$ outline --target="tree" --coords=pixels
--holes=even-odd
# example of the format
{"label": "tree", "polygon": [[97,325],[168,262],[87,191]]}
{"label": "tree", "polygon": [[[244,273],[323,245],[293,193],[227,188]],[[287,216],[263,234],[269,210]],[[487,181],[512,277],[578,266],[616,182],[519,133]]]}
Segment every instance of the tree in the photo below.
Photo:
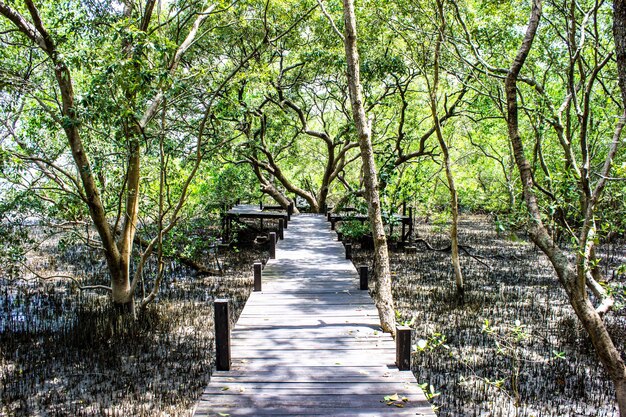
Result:
{"label": "tree", "polygon": [[[225,60],[221,51],[195,56],[184,62],[192,47],[213,32],[200,29],[208,18],[223,15],[229,9],[219,9],[218,3],[205,6],[201,2],[162,11],[155,0],[148,0],[143,7],[132,1],[91,10],[77,2],[75,16],[73,7],[63,11],[69,16],[58,16],[59,8],[66,7],[52,2],[38,7],[30,0],[26,0],[25,12],[0,1],[0,13],[5,19],[2,23],[10,26],[11,45],[21,45],[25,37],[30,43],[22,47],[39,63],[35,67],[43,85],[49,86],[46,80],[53,73],[56,85],[43,92],[32,82],[33,74],[10,74],[8,87],[23,92],[24,99],[38,103],[52,123],[40,129],[53,138],[56,129],[62,128],[66,142],[55,144],[54,155],[45,148],[50,143],[30,144],[25,139],[37,140],[36,136],[17,131],[12,134],[16,144],[12,154],[33,166],[52,182],[63,197],[71,195],[78,206],[87,208],[92,223],[97,231],[111,279],[110,291],[113,303],[123,311],[134,312],[134,297],[146,262],[180,220],[193,181],[205,156],[230,138],[221,139],[214,125],[220,94],[242,67],[257,55],[264,41],[238,59]],[[145,215],[152,215],[158,231],[144,244],[137,260],[133,260],[142,204],[146,207]],[[156,161],[156,205],[148,204],[150,177],[144,175],[152,169],[148,161]],[[181,105],[183,96],[190,112],[170,127],[166,122]],[[206,65],[207,61],[222,62],[221,71],[210,74],[192,65]],[[162,277],[158,275],[152,291],[141,301],[143,306],[155,298]],[[77,39],[73,46],[65,40],[75,36],[77,26],[85,31],[85,45]],[[200,74],[204,77],[206,89],[193,88],[193,83],[200,81]],[[74,167],[67,166],[67,145],[71,152]],[[183,165],[177,170],[169,161],[176,157]],[[53,198],[39,195],[54,203],[58,193]],[[111,171],[108,178],[106,167],[109,163]],[[55,109],[57,94],[61,101]]]}
{"label": "tree", "polygon": [[430,92],[430,107],[436,134],[442,153],[443,161],[450,194],[450,206],[452,217],[450,230],[451,248],[451,260],[454,273],[458,298],[462,301],[464,296],[464,282],[460,262],[458,236],[459,210],[458,195],[451,164],[449,148],[444,137],[438,114],[438,97],[440,73],[441,48],[444,41],[446,26],[446,22],[444,12],[444,4],[443,0],[437,0],[436,7],[436,14],[439,20],[439,27],[437,31],[435,45],[434,54],[433,77],[432,82],[427,81]]}
{"label": "tree", "polygon": [[382,214],[378,188],[378,182],[377,173],[371,141],[371,122],[367,118],[363,102],[360,74],[359,54],[357,48],[357,32],[354,5],[353,0],[343,0],[344,12],[344,40],[347,64],[348,83],[353,116],[359,138],[366,199],[368,203],[368,212],[374,243],[375,287],[373,293],[375,302],[377,306],[383,330],[395,335],[395,315],[393,299],[391,292],[391,277],[386,236],[382,219]]}
{"label": "tree", "polygon": [[[580,230],[575,260],[570,260],[566,251],[560,248],[551,236],[543,222],[539,203],[535,193],[535,184],[530,163],[526,158],[523,144],[519,128],[517,80],[532,47],[539,25],[542,8],[541,0],[534,0],[527,30],[521,45],[505,79],[508,133],[513,147],[516,162],[522,181],[524,199],[530,218],[528,229],[532,240],[549,258],[576,314],[590,336],[596,352],[614,384],[621,417],[626,415],[626,367],[619,351],[613,342],[601,315],[592,304],[587,293],[587,280],[591,266],[595,232],[595,211],[610,172],[612,163],[618,148],[624,123],[624,117],[619,118],[600,175],[592,189],[589,174],[582,180],[589,184],[583,187],[589,192],[581,193],[581,203],[584,208],[584,222]],[[616,46],[623,42],[623,32],[617,23],[616,36]],[[626,86],[623,82],[626,68],[623,62],[619,64],[620,84]],[[616,5],[616,19],[622,10]]]}

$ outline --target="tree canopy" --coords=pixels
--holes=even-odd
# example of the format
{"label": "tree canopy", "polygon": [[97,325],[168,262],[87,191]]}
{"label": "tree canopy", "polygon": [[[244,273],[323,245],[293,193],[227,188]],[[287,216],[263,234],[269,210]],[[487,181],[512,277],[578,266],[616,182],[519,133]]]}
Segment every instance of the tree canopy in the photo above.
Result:
{"label": "tree canopy", "polygon": [[[163,271],[153,278],[153,288],[140,296],[137,290],[147,260],[161,256],[174,236],[184,234],[184,222],[241,199],[254,201],[266,195],[284,207],[299,199],[314,213],[380,193],[381,217],[398,210],[404,201],[414,206],[418,215],[446,222],[468,211],[493,213],[498,227],[524,229],[548,256],[617,387],[623,414],[626,407],[626,378],[623,361],[598,329],[612,304],[596,264],[595,247],[600,240],[625,234],[626,155],[622,137],[626,83],[626,26],[623,1],[513,1],[469,0],[408,1],[270,0],[25,1],[4,0],[0,2],[0,238],[7,243],[0,252],[6,274],[23,259],[24,233],[20,226],[32,221],[57,227],[83,225],[76,237],[101,250],[111,281],[103,287],[122,310],[133,311],[136,302],[144,305],[156,299]],[[347,49],[352,31],[342,13],[354,6],[355,55]],[[362,100],[351,89],[354,63],[360,72]],[[371,135],[372,171],[362,139]],[[368,118],[358,121],[355,101]],[[587,287],[600,304],[589,303]],[[463,286],[459,265],[456,284]]]}

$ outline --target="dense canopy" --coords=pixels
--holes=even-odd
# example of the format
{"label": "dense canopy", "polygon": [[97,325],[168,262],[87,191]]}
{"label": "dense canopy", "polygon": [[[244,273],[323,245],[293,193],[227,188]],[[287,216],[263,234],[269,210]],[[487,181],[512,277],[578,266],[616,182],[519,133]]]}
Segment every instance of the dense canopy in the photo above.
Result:
{"label": "dense canopy", "polygon": [[[457,223],[467,213],[490,213],[498,232],[523,231],[546,254],[616,389],[622,417],[626,415],[626,372],[623,347],[615,346],[602,318],[621,307],[614,297],[624,292],[623,286],[610,284],[598,266],[596,245],[624,236],[626,225],[626,155],[622,136],[626,91],[626,6],[622,0],[542,0],[505,2],[492,0],[381,1],[297,0],[125,0],[0,0],[0,276],[20,279],[31,246],[45,239],[28,232],[28,225],[39,224],[51,235],[64,234],[59,245],[80,241],[96,249],[108,272],[107,281],[89,287],[74,276],[73,283],[85,290],[105,291],[120,311],[131,312],[156,300],[165,277],[163,268],[144,270],[155,259],[173,256],[198,266],[194,254],[205,253],[207,241],[190,238],[190,224],[217,228],[211,215],[242,200],[296,207],[316,213],[352,206],[373,212],[373,187],[380,192],[381,218],[389,220],[406,202],[420,218],[449,227],[456,288],[462,302],[464,282],[473,279],[460,271]],[[379,270],[377,295],[384,298],[389,268]],[[354,6],[357,38],[352,37],[348,8]],[[365,140],[371,141],[374,171],[368,163]],[[357,103],[366,117],[359,125]],[[612,273],[623,277],[623,266]],[[360,82],[362,101],[355,93]]]}

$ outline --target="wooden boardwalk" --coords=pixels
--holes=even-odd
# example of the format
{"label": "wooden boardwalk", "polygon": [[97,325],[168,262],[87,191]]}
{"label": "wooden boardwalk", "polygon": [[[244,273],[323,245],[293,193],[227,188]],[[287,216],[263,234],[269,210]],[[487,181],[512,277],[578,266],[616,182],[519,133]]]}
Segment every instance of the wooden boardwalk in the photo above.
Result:
{"label": "wooden boardwalk", "polygon": [[[293,217],[284,240],[279,242],[276,260],[270,260],[263,271],[263,292],[252,292],[232,333],[232,366],[230,371],[215,371],[196,408],[194,416],[384,416],[435,416],[410,371],[399,371],[395,365],[395,343],[389,335],[381,332],[377,311],[367,292],[359,290],[358,275],[351,262],[346,260],[343,247],[323,216],[301,215]],[[383,397],[398,394],[399,399],[389,406]]]}

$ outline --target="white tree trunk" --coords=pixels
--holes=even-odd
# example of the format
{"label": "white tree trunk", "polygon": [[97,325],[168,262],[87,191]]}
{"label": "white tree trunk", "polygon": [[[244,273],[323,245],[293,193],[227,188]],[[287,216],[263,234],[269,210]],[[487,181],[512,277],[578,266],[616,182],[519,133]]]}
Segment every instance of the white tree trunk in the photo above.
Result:
{"label": "white tree trunk", "polygon": [[345,39],[345,47],[348,71],[347,71],[352,111],[354,120],[358,134],[363,167],[364,181],[369,216],[374,242],[374,272],[375,286],[373,290],[373,297],[377,307],[383,330],[394,335],[396,326],[394,304],[391,291],[391,277],[386,236],[383,222],[379,195],[377,173],[371,139],[371,127],[367,119],[363,102],[362,89],[360,81],[359,55],[357,48],[357,39],[356,20],[353,0],[343,0],[344,7]]}

